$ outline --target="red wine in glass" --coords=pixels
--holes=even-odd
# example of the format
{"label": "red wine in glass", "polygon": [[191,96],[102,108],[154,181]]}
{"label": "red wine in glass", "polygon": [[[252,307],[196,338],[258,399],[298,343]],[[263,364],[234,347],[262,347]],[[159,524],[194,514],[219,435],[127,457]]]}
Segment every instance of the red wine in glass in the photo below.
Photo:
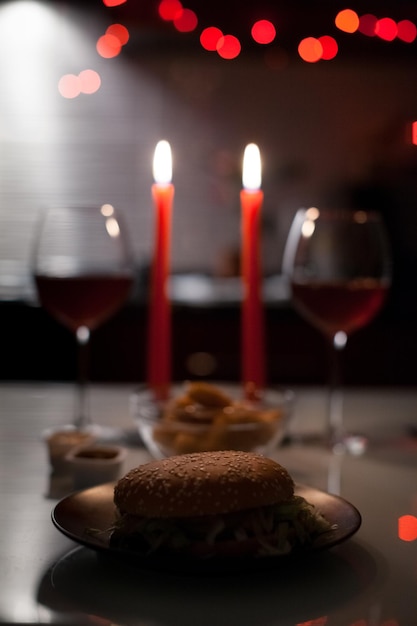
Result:
{"label": "red wine in glass", "polygon": [[313,325],[319,329],[326,335],[333,337],[338,332],[343,331],[348,335],[369,323],[381,309],[388,293],[388,285],[386,281],[374,278],[360,278],[343,281],[325,282],[320,281],[304,282],[291,281],[292,298],[295,306],[302,315]]}
{"label": "red wine in glass", "polygon": [[283,270],[290,283],[294,307],[305,319],[323,334],[329,347],[332,360],[331,368],[330,405],[326,437],[332,446],[347,447],[356,445],[359,439],[347,434],[344,429],[339,389],[340,385],[339,353],[345,346],[349,335],[370,323],[384,305],[391,282],[391,267],[389,245],[383,222],[378,214],[373,212],[338,210],[321,210],[312,208],[298,210],[291,226],[284,252]]}
{"label": "red wine in glass", "polygon": [[91,331],[99,326],[116,312],[125,302],[131,290],[133,279],[131,273],[77,275],[63,277],[35,274],[35,281],[38,295],[42,305],[52,316],[75,333],[79,327],[85,326]]}
{"label": "red wine in glass", "polygon": [[[121,218],[111,205],[93,207],[53,207],[42,215],[35,236],[33,259],[33,275],[40,303],[54,318],[69,329],[76,337],[78,348],[77,406],[73,426],[84,429],[93,429],[86,393],[88,374],[88,353],[90,333],[116,313],[128,299],[134,280],[134,265]],[[101,435],[105,431],[94,425],[94,431]]]}

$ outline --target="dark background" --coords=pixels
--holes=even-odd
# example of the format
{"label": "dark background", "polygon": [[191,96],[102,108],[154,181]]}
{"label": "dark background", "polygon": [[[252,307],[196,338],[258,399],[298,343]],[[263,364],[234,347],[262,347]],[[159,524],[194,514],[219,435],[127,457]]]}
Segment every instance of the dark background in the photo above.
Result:
{"label": "dark background", "polygon": [[[138,285],[128,306],[92,335],[91,372],[92,380],[138,382],[145,376],[147,301],[146,277],[151,252],[153,228],[150,197],[150,156],[157,140],[167,135],[175,147],[176,209],[173,238],[172,271],[177,274],[201,273],[218,279],[222,257],[238,253],[241,149],[249,141],[258,141],[265,157],[263,235],[265,274],[279,274],[283,244],[295,211],[306,204],[350,206],[381,211],[386,222],[393,250],[394,284],[387,305],[375,321],[349,339],[343,362],[345,382],[354,385],[416,385],[417,330],[417,147],[411,143],[411,123],[417,119],[417,43],[386,42],[364,36],[336,33],[333,22],[336,11],[347,7],[346,2],[187,1],[182,4],[199,14],[198,33],[180,34],[157,16],[158,2],[131,0],[116,8],[106,8],[100,0],[54,1],[44,3],[58,10],[60,30],[37,73],[46,80],[34,86],[35,92],[23,91],[12,106],[8,100],[21,71],[29,69],[29,53],[23,66],[19,53],[25,42],[16,35],[7,55],[1,50],[0,131],[0,298],[1,344],[0,375],[5,380],[73,380],[77,357],[73,337],[37,305],[30,273],[30,244],[37,211],[45,205],[64,200],[112,202],[126,213],[138,266]],[[180,379],[199,375],[190,367],[190,355],[209,353],[214,358],[208,377],[234,379],[240,376],[239,304],[217,302],[188,305],[173,302],[174,377]],[[269,382],[287,384],[321,384],[327,380],[327,353],[323,338],[295,313],[289,300],[282,298],[266,306]],[[213,24],[242,38],[242,55],[230,63],[204,53],[199,44],[200,29]],[[98,70],[103,84],[97,95],[65,101],[57,95],[56,84],[61,74],[80,71],[88,66]],[[301,37],[332,34],[338,37],[339,55],[332,63],[304,64],[296,52]],[[131,37],[118,60],[98,59],[95,49],[96,38],[114,21],[127,25]],[[353,2],[349,7],[359,12],[417,21],[417,2]],[[267,50],[251,42],[248,25],[263,16],[277,23],[278,38]],[[73,49],[64,24],[80,27],[84,43]],[[0,1],[0,29],[3,9],[9,3]],[[42,100],[44,91],[50,95],[47,106]]]}

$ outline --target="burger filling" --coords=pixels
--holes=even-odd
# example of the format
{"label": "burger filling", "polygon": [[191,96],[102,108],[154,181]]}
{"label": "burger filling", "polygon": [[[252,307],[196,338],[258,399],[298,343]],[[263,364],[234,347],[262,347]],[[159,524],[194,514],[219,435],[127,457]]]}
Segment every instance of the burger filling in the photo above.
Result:
{"label": "burger filling", "polygon": [[286,503],[220,515],[200,516],[189,518],[157,518],[141,517],[124,513],[119,514],[111,537],[111,544],[119,548],[133,550],[145,554],[164,552],[181,551],[208,555],[227,542],[250,543],[255,544],[255,551],[258,555],[277,554],[285,554],[302,547],[306,548],[314,542],[318,535],[331,530],[332,526],[313,506],[300,496],[294,496]]}

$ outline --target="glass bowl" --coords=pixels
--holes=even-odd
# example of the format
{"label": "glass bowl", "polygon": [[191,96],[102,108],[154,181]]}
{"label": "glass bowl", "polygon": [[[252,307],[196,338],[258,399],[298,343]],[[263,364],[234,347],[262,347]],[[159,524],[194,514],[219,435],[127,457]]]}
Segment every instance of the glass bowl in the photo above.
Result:
{"label": "glass bowl", "polygon": [[140,386],[131,397],[131,410],[133,419],[137,426],[140,436],[151,455],[158,460],[169,456],[194,452],[222,450],[233,450],[252,451],[265,455],[280,444],[288,431],[289,420],[291,416],[294,396],[292,391],[273,387],[263,390],[261,399],[254,401],[244,400],[242,385],[222,383],[188,382],[172,385],[169,398],[165,401],[157,401],[148,387]]}

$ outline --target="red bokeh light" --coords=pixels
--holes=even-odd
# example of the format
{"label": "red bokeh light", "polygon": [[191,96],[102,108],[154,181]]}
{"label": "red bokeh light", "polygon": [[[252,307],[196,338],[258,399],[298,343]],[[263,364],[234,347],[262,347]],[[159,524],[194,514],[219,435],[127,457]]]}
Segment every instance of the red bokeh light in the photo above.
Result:
{"label": "red bokeh light", "polygon": [[62,97],[69,99],[72,99],[78,96],[81,92],[81,82],[78,76],[71,74],[66,74],[61,77],[58,83],[58,90]]}
{"label": "red bokeh light", "polygon": [[378,20],[375,27],[375,34],[382,39],[386,41],[392,41],[396,38],[398,30],[396,22],[392,18],[386,17]]}
{"label": "red bokeh light", "polygon": [[173,21],[179,17],[183,11],[182,3],[178,0],[162,0],[159,5],[158,10],[159,15],[163,20],[168,21]]}
{"label": "red bokeh light", "polygon": [[412,137],[411,136],[412,143],[413,145],[417,145],[417,121],[413,121],[411,125],[411,129]]}
{"label": "red bokeh light", "polygon": [[96,92],[100,88],[101,84],[101,80],[100,76],[96,71],[89,69],[80,72],[78,77],[80,82],[80,89],[82,93],[87,94],[92,94]]}
{"label": "red bokeh light", "polygon": [[106,33],[115,36],[119,41],[122,46],[128,42],[129,38],[129,31],[125,26],[121,24],[116,23],[111,25],[106,29]]}
{"label": "red bokeh light", "polygon": [[115,7],[123,4],[128,0],[102,0],[104,5],[107,7]]}
{"label": "red bokeh light", "polygon": [[88,69],[81,71],[79,75],[69,74],[63,75],[58,82],[58,90],[61,95],[62,96],[68,99],[72,99],[80,95],[81,93],[90,95],[98,91],[101,85],[101,77],[95,70]]}
{"label": "red bokeh light", "polygon": [[378,19],[375,15],[371,14],[365,14],[360,17],[359,23],[359,27],[358,29],[360,33],[367,36],[372,37],[376,35],[375,30]]}
{"label": "red bokeh light", "polygon": [[322,46],[323,51],[321,57],[324,60],[329,60],[334,59],[338,52],[338,45],[336,41],[333,37],[325,35],[318,38],[318,40]]}
{"label": "red bokeh light", "polygon": [[337,14],[335,20],[335,24],[338,29],[348,33],[353,33],[357,31],[359,26],[359,18],[356,12],[350,9],[344,9]]}
{"label": "red bokeh light", "polygon": [[175,28],[180,32],[190,32],[196,29],[198,23],[198,19],[196,13],[190,9],[183,9],[179,15],[173,21]]}
{"label": "red bokeh light", "polygon": [[120,54],[122,46],[118,38],[111,34],[105,34],[100,37],[97,42],[96,47],[98,54],[104,58],[112,58]]}
{"label": "red bokeh light", "polygon": [[417,27],[412,21],[408,20],[400,20],[397,25],[397,37],[401,40],[406,43],[413,43],[417,36]]}
{"label": "red bokeh light", "polygon": [[252,38],[259,44],[269,44],[275,39],[276,35],[276,30],[274,25],[268,20],[259,20],[253,24],[251,31]]}
{"label": "red bokeh light", "polygon": [[240,54],[241,50],[241,46],[240,42],[236,36],[230,35],[224,35],[219,39],[217,44],[216,49],[218,53],[222,58],[230,60],[236,58]]}
{"label": "red bokeh light", "polygon": [[206,27],[201,33],[200,38],[200,42],[203,48],[208,51],[216,51],[219,40],[223,35],[222,31],[216,27]]}
{"label": "red bokeh light", "polygon": [[413,515],[404,515],[398,518],[398,537],[403,541],[409,542],[417,540],[417,517]]}
{"label": "red bokeh light", "polygon": [[318,39],[313,37],[308,37],[300,41],[298,48],[298,52],[300,57],[305,61],[310,63],[314,63],[318,61],[322,58],[323,50],[322,45]]}

